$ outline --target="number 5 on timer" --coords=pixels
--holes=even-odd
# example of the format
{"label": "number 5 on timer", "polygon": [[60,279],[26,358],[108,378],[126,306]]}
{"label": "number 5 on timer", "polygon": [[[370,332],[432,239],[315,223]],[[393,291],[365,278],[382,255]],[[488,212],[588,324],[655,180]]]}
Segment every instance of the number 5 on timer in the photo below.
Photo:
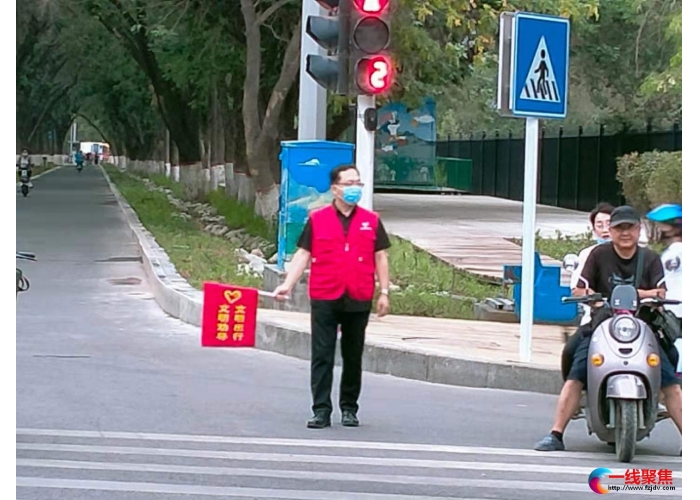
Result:
{"label": "number 5 on timer", "polygon": [[351,56],[354,63],[354,75],[358,94],[373,95],[381,94],[389,90],[393,82],[392,66],[391,59],[386,51],[390,42],[390,23],[391,7],[388,0],[354,0],[354,8],[350,19],[351,33]]}
{"label": "number 5 on timer", "polygon": [[383,56],[378,56],[370,59],[366,58],[359,61],[356,71],[357,84],[360,90],[368,94],[376,94],[381,93],[388,89],[391,84],[391,70],[390,61]]}

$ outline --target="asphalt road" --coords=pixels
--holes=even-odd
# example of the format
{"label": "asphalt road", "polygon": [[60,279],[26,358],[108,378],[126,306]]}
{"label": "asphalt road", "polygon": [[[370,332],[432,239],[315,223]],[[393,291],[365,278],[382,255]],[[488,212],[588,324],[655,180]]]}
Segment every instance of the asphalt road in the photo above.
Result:
{"label": "asphalt road", "polygon": [[[449,387],[366,373],[360,410],[361,428],[342,428],[335,413],[332,429],[306,430],[305,421],[310,415],[308,362],[260,351],[201,349],[197,329],[165,315],[152,298],[138,260],[138,252],[114,198],[100,172],[90,165],[80,176],[69,166],[38,179],[29,198],[17,197],[17,249],[38,253],[39,263],[19,263],[31,281],[31,289],[20,296],[17,308],[17,498],[23,500],[240,498],[321,500],[514,499],[591,499],[588,476],[597,466],[621,470],[607,446],[586,435],[583,422],[574,422],[565,437],[569,452],[542,455],[531,447],[549,429],[556,399],[539,394]],[[650,440],[642,441],[634,468],[674,470],[676,487],[681,487],[680,438],[670,422],[662,422]],[[635,498],[680,497],[680,490],[636,493]]]}

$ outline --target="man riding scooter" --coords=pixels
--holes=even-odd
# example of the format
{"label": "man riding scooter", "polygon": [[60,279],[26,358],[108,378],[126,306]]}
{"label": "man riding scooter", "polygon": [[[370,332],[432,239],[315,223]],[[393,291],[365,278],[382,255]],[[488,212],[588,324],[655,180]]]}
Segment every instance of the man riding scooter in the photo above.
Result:
{"label": "man riding scooter", "polygon": [[31,182],[32,168],[31,158],[27,149],[25,147],[21,153],[17,167],[18,170],[23,169],[27,169],[28,179],[28,187],[33,189],[33,183]]}
{"label": "man riding scooter", "polygon": [[[641,224],[640,217],[632,207],[624,206],[615,209],[611,214],[610,223],[611,242],[599,245],[591,251],[573,294],[582,297],[597,293],[609,298],[615,285],[634,284],[638,291],[638,300],[665,296],[665,288],[657,288],[657,284],[664,278],[664,269],[660,258],[651,249],[639,247]],[[610,316],[610,309],[601,307],[592,309],[592,321],[580,327],[577,333],[582,337],[576,349],[572,366],[559,398],[554,423],[550,433],[534,446],[536,451],[564,451],[563,434],[567,425],[579,408],[582,392],[587,382],[588,356],[591,337],[597,326]],[[682,393],[676,371],[664,349],[660,349],[661,379],[661,390],[665,397],[668,413],[678,428],[682,433]]]}

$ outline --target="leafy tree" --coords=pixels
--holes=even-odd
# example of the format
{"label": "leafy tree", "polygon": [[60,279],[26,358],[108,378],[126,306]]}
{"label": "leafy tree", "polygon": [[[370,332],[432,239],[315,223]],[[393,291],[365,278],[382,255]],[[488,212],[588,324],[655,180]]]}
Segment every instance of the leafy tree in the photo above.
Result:
{"label": "leafy tree", "polygon": [[[277,213],[278,141],[294,136],[298,88],[301,1],[289,0],[25,0],[17,8],[17,115],[18,145],[34,141],[33,149],[48,149],[46,137],[63,138],[76,115],[87,121],[122,154],[134,159],[165,159],[166,142],[172,142],[171,162],[180,166],[187,197],[200,198],[210,186],[201,181],[207,168],[226,163],[227,194],[248,202],[256,195],[258,212],[270,217]],[[494,109],[497,65],[498,18],[501,12],[519,9],[565,15],[572,18],[572,57],[569,117],[564,124],[630,127],[652,118],[663,121],[681,118],[681,4],[676,0],[406,0],[394,11],[392,41],[397,67],[397,82],[389,98],[414,105],[430,94],[438,100],[440,134],[458,135],[488,129],[520,131],[521,121],[501,118]],[[331,95],[329,138],[338,137],[350,124],[349,99]]]}

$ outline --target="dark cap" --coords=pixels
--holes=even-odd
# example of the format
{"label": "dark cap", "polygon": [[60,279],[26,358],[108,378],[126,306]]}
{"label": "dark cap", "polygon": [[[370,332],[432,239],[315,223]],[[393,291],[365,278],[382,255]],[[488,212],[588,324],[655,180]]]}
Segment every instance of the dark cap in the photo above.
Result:
{"label": "dark cap", "polygon": [[611,214],[610,223],[610,227],[614,227],[618,226],[622,224],[639,224],[641,220],[639,215],[635,209],[627,205],[626,205],[615,208]]}

